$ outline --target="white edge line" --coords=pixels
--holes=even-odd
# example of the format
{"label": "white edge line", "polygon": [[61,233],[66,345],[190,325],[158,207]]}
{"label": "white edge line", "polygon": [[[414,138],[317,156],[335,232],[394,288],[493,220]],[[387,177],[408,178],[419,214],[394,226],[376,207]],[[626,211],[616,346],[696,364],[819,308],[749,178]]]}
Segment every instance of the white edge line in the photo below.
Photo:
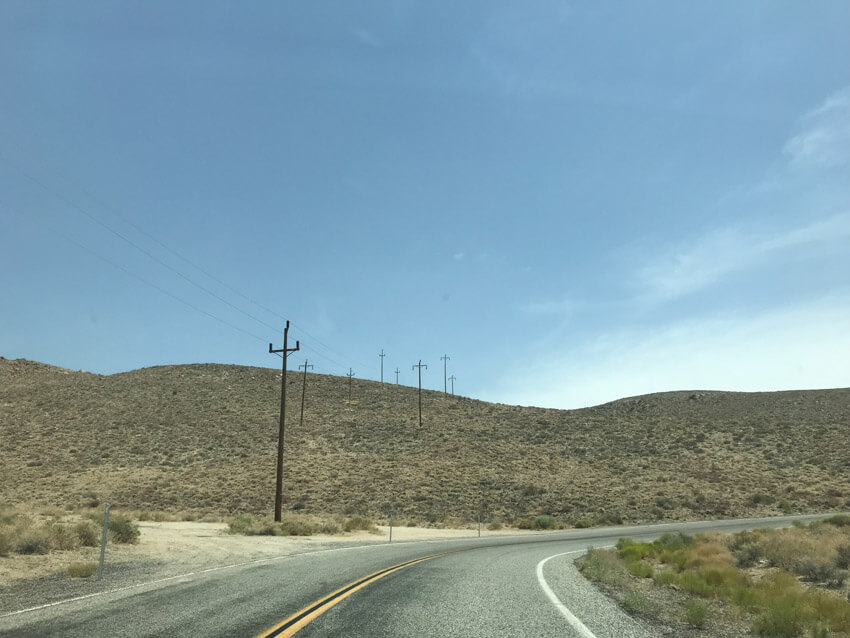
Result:
{"label": "white edge line", "polygon": [[[351,546],[299,552],[263,558],[183,573],[163,578],[87,594],[1,614],[0,619],[100,596],[117,593],[133,589],[159,584],[178,579],[201,575],[207,573],[245,566],[307,555],[361,549],[416,543],[436,543],[470,541],[478,538],[470,536],[457,538],[397,541],[393,543],[385,542],[380,542]],[[498,535],[498,537],[523,537],[531,535]]]}
{"label": "white edge line", "polygon": [[582,638],[597,638],[564,604],[557,596],[548,584],[543,574],[543,567],[550,559],[566,555],[586,553],[587,550],[574,550],[553,555],[543,559],[536,565],[536,573],[538,581],[544,593],[572,627],[577,631]]}

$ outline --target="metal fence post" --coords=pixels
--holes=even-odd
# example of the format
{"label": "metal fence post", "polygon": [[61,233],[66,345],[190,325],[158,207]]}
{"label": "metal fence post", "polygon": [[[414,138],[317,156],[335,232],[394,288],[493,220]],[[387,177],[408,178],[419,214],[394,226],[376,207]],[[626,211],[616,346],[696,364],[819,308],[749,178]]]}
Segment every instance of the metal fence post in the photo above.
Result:
{"label": "metal fence post", "polygon": [[107,503],[106,506],[102,533],[100,557],[96,580],[102,580],[105,555],[105,548],[107,543],[109,515],[110,509],[110,504]]}

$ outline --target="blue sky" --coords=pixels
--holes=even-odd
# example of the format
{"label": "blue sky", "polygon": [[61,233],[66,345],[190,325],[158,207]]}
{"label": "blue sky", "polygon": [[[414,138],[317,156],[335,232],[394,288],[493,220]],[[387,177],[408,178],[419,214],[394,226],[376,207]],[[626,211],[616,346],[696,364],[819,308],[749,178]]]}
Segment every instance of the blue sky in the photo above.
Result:
{"label": "blue sky", "polygon": [[267,344],[281,345],[283,318],[293,321],[290,338],[302,340],[292,366],[308,358],[318,372],[378,379],[383,348],[386,379],[415,385],[414,362],[428,363],[424,387],[442,389],[444,353],[458,393],[491,401],[571,409],[646,392],[682,389],[769,390],[850,386],[850,51],[848,3],[712,3],[398,2],[224,3],[3,2],[0,6],[0,269],[0,355],[106,374],[160,364],[216,362],[277,367]]}

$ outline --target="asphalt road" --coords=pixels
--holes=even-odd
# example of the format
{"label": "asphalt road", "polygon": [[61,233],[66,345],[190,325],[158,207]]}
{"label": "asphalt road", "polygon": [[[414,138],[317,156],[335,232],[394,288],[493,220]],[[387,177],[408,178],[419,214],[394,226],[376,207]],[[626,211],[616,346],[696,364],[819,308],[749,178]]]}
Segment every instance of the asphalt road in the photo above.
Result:
{"label": "asphalt road", "polygon": [[145,636],[258,636],[333,593],[387,568],[420,558],[444,554],[378,575],[333,599],[334,604],[317,608],[296,634],[301,638],[325,636],[524,636],[553,635],[587,638],[620,637],[648,638],[652,635],[600,595],[575,572],[571,562],[589,546],[609,546],[622,536],[651,539],[667,531],[743,530],[758,527],[789,526],[793,520],[811,520],[818,517],[786,517],[584,530],[526,536],[381,544],[325,550],[132,587],[21,613],[0,616],[0,636],[84,637],[118,635],[130,638]]}

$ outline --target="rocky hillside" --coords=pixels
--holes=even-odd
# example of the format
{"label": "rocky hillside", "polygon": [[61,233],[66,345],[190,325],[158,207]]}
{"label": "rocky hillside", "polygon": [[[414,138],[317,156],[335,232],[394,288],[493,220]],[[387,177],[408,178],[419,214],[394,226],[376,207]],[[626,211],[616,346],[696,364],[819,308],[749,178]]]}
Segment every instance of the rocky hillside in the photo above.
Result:
{"label": "rocky hillside", "polygon": [[[305,512],[381,515],[394,508],[398,516],[422,522],[475,518],[480,507],[486,520],[496,517],[509,520],[547,512],[571,524],[717,517],[847,509],[850,502],[850,389],[764,393],[672,392],[625,399],[592,408],[567,411],[500,405],[423,390],[423,428],[418,428],[417,389],[355,379],[349,404],[347,378],[308,374],[304,425],[299,425],[302,375],[289,373],[284,507]],[[127,508],[227,513],[239,511],[268,512],[273,508],[280,372],[272,369],[209,364],[155,367],[107,376],[66,370],[30,361],[0,359],[0,501],[77,507],[105,501]]]}

